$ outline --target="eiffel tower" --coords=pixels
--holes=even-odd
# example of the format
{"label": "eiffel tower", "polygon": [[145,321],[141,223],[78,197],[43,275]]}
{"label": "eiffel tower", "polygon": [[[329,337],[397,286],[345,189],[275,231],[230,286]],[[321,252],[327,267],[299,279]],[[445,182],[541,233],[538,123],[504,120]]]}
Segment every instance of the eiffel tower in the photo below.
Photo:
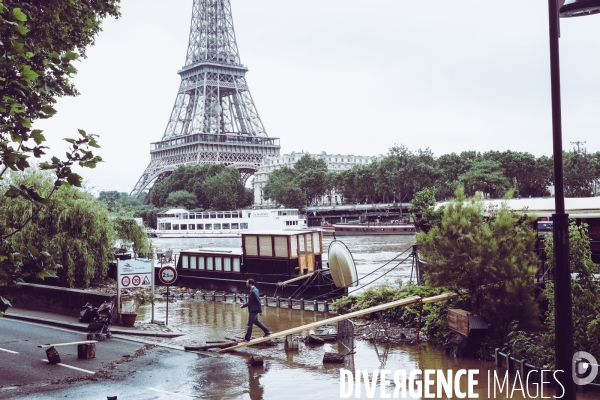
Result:
{"label": "eiffel tower", "polygon": [[256,171],[266,156],[279,156],[279,139],[268,136],[252,99],[245,77],[248,68],[241,64],[237,46],[229,0],[194,0],[188,48],[184,67],[178,73],[182,79],[171,115],[162,139],[151,144],[151,161],[132,191],[131,196],[138,196],[168,176],[178,167],[184,165],[223,164],[237,168],[245,181]]}

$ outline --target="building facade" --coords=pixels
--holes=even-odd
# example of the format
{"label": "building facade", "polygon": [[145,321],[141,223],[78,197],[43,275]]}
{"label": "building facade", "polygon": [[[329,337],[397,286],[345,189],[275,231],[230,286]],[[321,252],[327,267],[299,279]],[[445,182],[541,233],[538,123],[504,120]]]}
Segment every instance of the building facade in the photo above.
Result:
{"label": "building facade", "polygon": [[[329,172],[340,172],[348,170],[357,165],[367,165],[373,162],[381,160],[384,156],[383,155],[369,156],[334,154],[329,154],[325,152],[318,154],[312,154],[303,152],[294,152],[275,157],[267,157],[255,174],[253,183],[255,207],[272,207],[276,204],[271,200],[266,200],[263,196],[263,189],[271,172],[284,166],[292,168],[297,161],[302,157],[308,154],[313,158],[325,160]],[[330,204],[342,204],[342,197],[334,193],[330,196],[324,196],[319,200],[319,204],[327,205]]]}

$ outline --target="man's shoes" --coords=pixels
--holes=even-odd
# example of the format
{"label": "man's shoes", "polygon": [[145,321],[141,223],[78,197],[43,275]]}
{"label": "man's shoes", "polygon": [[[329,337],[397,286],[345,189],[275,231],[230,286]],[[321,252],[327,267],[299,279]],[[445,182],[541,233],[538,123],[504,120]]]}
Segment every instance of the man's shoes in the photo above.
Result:
{"label": "man's shoes", "polygon": [[248,341],[249,340],[242,339],[238,342],[241,343],[247,343]]}
{"label": "man's shoes", "polygon": [[271,332],[267,332],[269,333],[265,333],[263,337],[268,337],[273,333]]}

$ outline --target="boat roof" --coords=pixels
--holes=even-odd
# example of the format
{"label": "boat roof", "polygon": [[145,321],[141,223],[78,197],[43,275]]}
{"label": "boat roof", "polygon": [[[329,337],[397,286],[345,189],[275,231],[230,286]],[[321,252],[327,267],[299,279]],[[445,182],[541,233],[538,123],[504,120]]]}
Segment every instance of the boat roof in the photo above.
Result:
{"label": "boat roof", "polygon": [[215,254],[222,254],[241,255],[243,252],[241,247],[234,247],[230,248],[222,247],[205,247],[207,248],[188,249],[182,250],[181,253],[192,253]]}
{"label": "boat roof", "polygon": [[[499,207],[505,202],[510,210],[519,211],[529,214],[543,214],[543,215],[555,213],[555,200],[552,196],[548,198],[536,198],[504,199],[484,199],[484,206],[494,205]],[[573,217],[585,214],[600,214],[600,197],[588,197],[584,198],[565,198],[565,212],[569,214]],[[441,202],[436,205],[436,208],[449,203],[447,202]]]}
{"label": "boat roof", "polygon": [[246,232],[241,233],[243,236],[250,235],[261,235],[282,236],[290,236],[302,234],[313,233],[320,233],[320,231],[316,229],[288,229],[284,230],[258,230]]}

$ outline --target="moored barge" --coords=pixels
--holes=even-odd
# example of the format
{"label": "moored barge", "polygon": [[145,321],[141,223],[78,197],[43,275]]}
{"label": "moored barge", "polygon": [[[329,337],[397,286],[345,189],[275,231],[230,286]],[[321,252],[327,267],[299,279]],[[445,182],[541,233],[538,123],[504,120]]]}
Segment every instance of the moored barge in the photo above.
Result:
{"label": "moored barge", "polygon": [[241,248],[205,248],[182,250],[176,264],[178,275],[177,285],[211,291],[224,291],[232,293],[247,293],[246,280],[253,277],[262,295],[310,299],[317,298],[321,300],[335,298],[348,294],[348,288],[336,286],[330,270],[322,265],[322,232],[314,230],[280,230],[278,231],[257,231],[250,233],[241,233]]}

